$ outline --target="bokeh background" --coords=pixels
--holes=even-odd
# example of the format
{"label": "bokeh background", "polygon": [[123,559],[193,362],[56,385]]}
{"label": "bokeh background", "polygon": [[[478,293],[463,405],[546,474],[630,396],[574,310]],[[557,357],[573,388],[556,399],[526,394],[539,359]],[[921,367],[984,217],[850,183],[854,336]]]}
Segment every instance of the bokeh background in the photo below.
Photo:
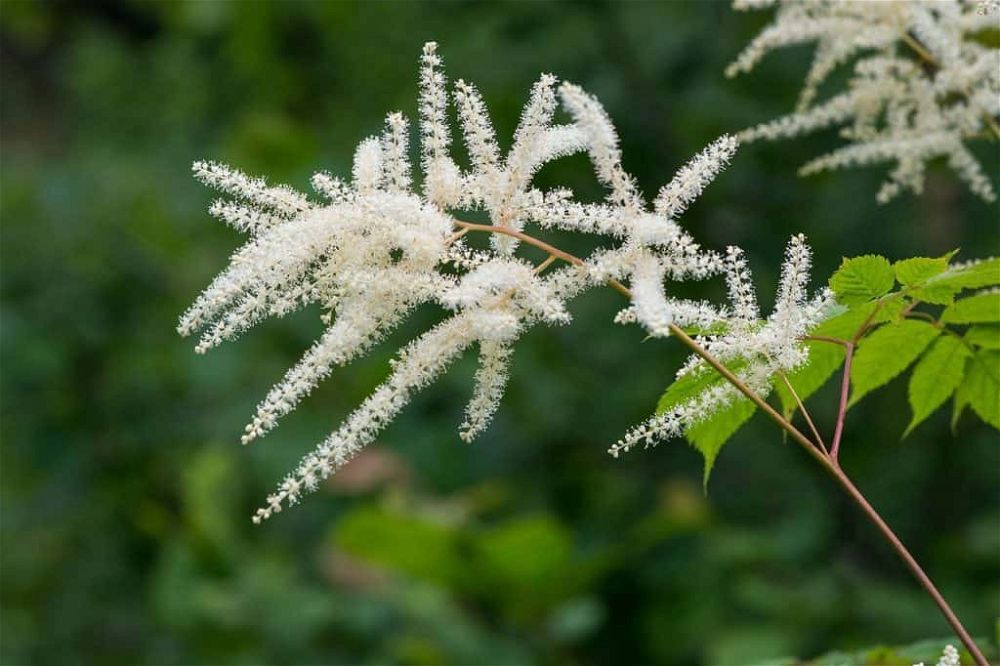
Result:
{"label": "bokeh background", "polygon": [[[192,160],[210,158],[305,189],[314,169],[346,173],[355,143],[380,129],[385,111],[415,113],[417,58],[423,41],[438,40],[450,75],[479,83],[502,137],[510,137],[529,87],[542,70],[576,81],[598,95],[619,126],[627,166],[651,194],[693,154],[717,136],[790,111],[809,61],[809,48],[769,57],[754,75],[727,82],[721,70],[768,17],[733,13],[723,2],[74,2],[5,1],[0,6],[2,177],[2,482],[0,660],[3,664],[386,663],[415,664],[749,664],[928,641],[903,652],[872,651],[838,661],[934,659],[949,628],[888,547],[807,456],[758,415],[722,452],[705,496],[699,454],[681,440],[613,461],[606,446],[649,413],[683,357],[679,345],[609,323],[622,301],[610,289],[578,299],[571,327],[532,331],[518,348],[509,391],[492,429],[470,446],[455,435],[476,363],[471,355],[416,400],[368,452],[302,505],[259,528],[248,517],[277,480],[379,382],[396,347],[441,315],[424,309],[373,354],[336,374],[265,440],[243,449],[237,440],[256,403],[322,329],[315,310],[272,322],[201,358],[173,330],[178,315],[224,264],[241,239],[204,212],[214,195],[189,177]],[[832,133],[803,140],[747,146],[686,216],[686,226],[708,246],[742,245],[768,308],[787,236],[803,230],[815,247],[818,286],[846,254],[937,255],[958,247],[966,258],[1000,253],[996,208],[976,200],[945,169],[932,170],[925,195],[876,205],[881,167],[799,179],[795,167],[838,142]],[[953,436],[944,410],[901,441],[909,415],[899,379],[850,412],[843,464],[929,571],[974,634],[995,645],[1000,603],[1000,443],[995,432],[966,416]],[[542,185],[568,184],[595,200],[601,196],[581,156],[544,169]],[[835,389],[831,386],[811,400],[820,423],[830,428]],[[975,148],[992,174],[999,171],[997,143]],[[684,292],[719,295],[717,283]]]}

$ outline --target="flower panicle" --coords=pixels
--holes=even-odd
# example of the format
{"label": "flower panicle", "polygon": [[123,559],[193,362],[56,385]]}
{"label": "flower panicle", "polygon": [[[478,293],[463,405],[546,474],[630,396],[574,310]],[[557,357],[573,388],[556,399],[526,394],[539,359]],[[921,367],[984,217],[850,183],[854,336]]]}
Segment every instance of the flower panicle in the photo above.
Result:
{"label": "flower panicle", "polygon": [[[414,188],[407,119],[398,111],[387,115],[383,132],[358,143],[349,179],[319,172],[310,180],[318,200],[212,162],[195,163],[195,176],[228,196],[211,205],[212,214],[249,235],[244,245],[181,318],[178,329],[185,336],[202,331],[196,350],[204,352],[265,320],[309,306],[319,307],[323,332],[259,403],[241,438],[246,444],[264,436],[336,369],[366,354],[422,304],[435,304],[444,314],[442,321],[398,350],[388,376],[278,487],[254,515],[256,523],[295,503],[376,439],[418,391],[435,381],[465,350],[478,349],[479,365],[458,436],[470,442],[488,426],[502,400],[517,340],[535,325],[564,325],[570,321],[569,300],[609,280],[629,281],[633,300],[615,321],[641,325],[649,335],[667,336],[674,325],[722,332],[702,340],[725,359],[751,358],[743,373],[751,384],[766,389],[768,372],[800,363],[805,353],[796,339],[815,317],[816,303],[804,294],[810,258],[800,237],[790,242],[775,316],[762,323],[743,254],[733,248],[725,255],[701,247],[676,221],[728,163],[737,147],[736,139],[725,135],[697,155],[665,186],[650,207],[623,166],[617,133],[601,103],[581,88],[544,73],[532,87],[509,151],[502,155],[482,94],[471,84],[458,81],[450,92],[436,44],[428,43],[420,57],[418,102],[420,191]],[[676,434],[738,397],[727,388],[717,387],[629,432],[613,453]],[[533,185],[533,175],[547,162],[578,152],[588,153],[597,180],[608,189],[607,199],[598,204],[579,202],[569,188],[542,190]],[[518,242],[542,243],[522,233],[528,224],[602,236],[611,242],[581,259],[557,251],[536,265],[517,255]],[[671,296],[667,281],[705,278],[725,275],[731,302],[721,305]],[[461,170],[452,156],[449,104],[454,104],[471,168]],[[493,231],[490,245],[466,243],[464,236],[472,231]],[[486,214],[489,225],[470,224],[458,217],[462,210]],[[702,371],[695,362],[686,371]]]}
{"label": "flower panicle", "polygon": [[[894,0],[890,2],[804,2],[800,0],[734,0],[735,9],[774,9],[773,21],[752,40],[726,69],[728,77],[751,72],[767,53],[791,46],[814,43],[817,47],[794,113],[745,130],[738,135],[745,141],[789,138],[836,126],[847,144],[807,163],[800,170],[801,176],[841,168],[887,163],[894,165],[875,196],[878,203],[886,203],[905,191],[922,193],[928,163],[941,157],[973,193],[988,203],[997,199],[993,183],[967,145],[984,136],[1000,141],[1000,47],[975,38],[978,32],[997,29],[996,0],[976,3],[959,0]],[[820,93],[831,73],[853,62],[846,89],[821,100]]]}

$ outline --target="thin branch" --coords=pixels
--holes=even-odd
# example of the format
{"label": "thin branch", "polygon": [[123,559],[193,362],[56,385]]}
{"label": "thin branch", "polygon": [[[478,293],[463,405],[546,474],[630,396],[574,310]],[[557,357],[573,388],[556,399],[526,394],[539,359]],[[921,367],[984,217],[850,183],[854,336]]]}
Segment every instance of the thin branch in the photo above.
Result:
{"label": "thin branch", "polygon": [[824,454],[829,455],[825,444],[802,400],[789,381],[785,373],[779,370],[777,374],[781,379],[788,390],[793,396],[815,439],[815,443],[820,447]]}
{"label": "thin branch", "polygon": [[942,595],[906,547],[840,467],[836,462],[828,469],[841,486],[881,532],[886,541],[891,545],[918,581],[935,603],[973,658],[978,666],[990,666],[984,655]]}
{"label": "thin branch", "polygon": [[[829,457],[814,446],[807,437],[712,355],[675,324],[668,324],[671,334],[700,357],[749,399],[790,436],[831,475],[880,531],[932,599],[979,666],[990,666],[983,654],[931,580],[895,534],[843,471],[834,456],[842,429],[846,389],[842,389],[841,408],[833,448],[834,453]],[[527,234],[507,228],[468,223],[456,220],[455,224],[466,229],[509,235],[574,265],[584,266],[585,262],[580,258],[552,246]],[[876,308],[848,346],[847,360],[851,358],[854,344],[880,308]],[[616,280],[608,280],[608,284],[631,300],[633,295],[629,289]],[[846,365],[844,385],[849,385],[849,361]]]}
{"label": "thin branch", "polygon": [[847,405],[850,383],[850,379],[855,342],[848,342],[846,346],[846,350],[838,411],[834,435],[831,447],[830,456],[835,465],[838,461],[839,448],[844,424],[846,417]]}
{"label": "thin branch", "polygon": [[450,245],[467,234],[471,230],[464,228],[454,233],[446,240],[446,245]]}
{"label": "thin branch", "polygon": [[826,342],[846,347],[847,345],[851,344],[850,341],[838,338],[825,336],[808,335],[801,338],[804,341],[813,341]]}
{"label": "thin branch", "polygon": [[[481,231],[489,233],[498,233],[516,238],[527,244],[540,249],[568,263],[582,267],[587,265],[582,259],[522,232],[506,227],[471,223],[458,220],[454,220],[455,225],[469,231]],[[606,283],[631,301],[632,296],[631,291],[617,280],[609,279]]]}
{"label": "thin branch", "polygon": [[550,265],[559,258],[554,255],[550,254],[545,260],[536,266],[533,270],[534,273],[538,274],[542,272]]}

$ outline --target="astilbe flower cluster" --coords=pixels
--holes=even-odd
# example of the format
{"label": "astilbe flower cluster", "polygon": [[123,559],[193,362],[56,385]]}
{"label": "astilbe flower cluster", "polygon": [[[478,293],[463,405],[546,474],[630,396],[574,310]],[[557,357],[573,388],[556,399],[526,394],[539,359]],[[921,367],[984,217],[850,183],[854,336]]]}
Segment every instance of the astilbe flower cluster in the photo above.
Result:
{"label": "astilbe flower cluster", "polygon": [[[936,666],[960,666],[961,662],[960,654],[956,648],[950,644],[945,646],[941,657],[936,664]],[[924,666],[923,661],[913,666]]]}
{"label": "astilbe flower cluster", "polygon": [[[836,126],[848,144],[805,164],[799,171],[804,175],[837,168],[888,162],[896,164],[877,194],[878,202],[887,202],[904,190],[921,193],[928,161],[942,157],[977,196],[992,202],[996,197],[991,181],[966,144],[978,138],[1000,139],[1000,49],[979,38],[986,31],[1000,29],[1000,17],[984,4],[962,0],[894,0],[863,2],[848,0],[735,0],[734,7],[741,10],[776,7],[773,21],[752,40],[726,70],[728,77],[751,71],[768,52],[785,47],[816,43],[815,53],[794,113],[743,131],[738,137],[743,141],[789,138]],[[853,60],[853,68],[845,89],[817,102],[820,87],[837,68]]]}
{"label": "astilbe flower cluster", "polygon": [[[769,374],[801,364],[807,354],[797,339],[822,316],[830,294],[806,298],[810,254],[801,235],[790,240],[776,311],[761,322],[746,263],[736,247],[722,255],[702,248],[675,221],[734,155],[736,140],[726,135],[711,144],[679,171],[649,207],[622,165],[616,132],[599,102],[577,86],[544,74],[533,87],[508,152],[502,155],[482,97],[474,86],[458,80],[450,94],[435,43],[428,43],[421,58],[419,107],[421,188],[414,187],[409,156],[409,125],[401,113],[388,114],[383,135],[363,140],[356,150],[350,182],[320,172],[311,181],[323,201],[314,201],[286,186],[273,186],[216,163],[196,162],[195,176],[230,197],[212,204],[211,213],[250,236],[228,265],[181,318],[178,331],[186,335],[201,330],[199,353],[234,337],[261,320],[311,305],[321,309],[325,332],[260,403],[242,438],[245,444],[265,434],[335,368],[367,352],[420,304],[437,303],[448,316],[398,351],[389,376],[279,486],[252,518],[258,523],[310,491],[373,440],[419,390],[429,384],[469,347],[478,347],[479,367],[459,435],[469,441],[487,426],[503,394],[515,342],[533,325],[569,322],[568,301],[585,290],[614,279],[631,282],[632,303],[616,320],[641,324],[653,336],[668,336],[671,325],[723,331],[700,341],[723,360],[748,359],[738,375],[750,385],[764,391]],[[569,189],[539,190],[531,182],[540,167],[556,158],[587,152],[597,177],[609,192],[602,203],[580,202]],[[593,234],[610,243],[581,260],[557,250],[537,266],[516,255],[519,242],[536,240],[520,232],[528,225]],[[734,391],[714,389],[634,430],[614,451],[681,431],[734,399]],[[724,274],[731,303],[721,306],[670,297],[663,286],[666,280],[702,279]],[[448,103],[456,109],[471,167],[463,170],[452,157]],[[493,226],[472,225],[458,217],[461,211],[484,211]],[[466,243],[469,230],[494,232],[486,248]],[[681,372],[704,372],[702,364],[693,358]],[[568,121],[554,122],[558,105]],[[557,255],[566,264],[550,268]]]}

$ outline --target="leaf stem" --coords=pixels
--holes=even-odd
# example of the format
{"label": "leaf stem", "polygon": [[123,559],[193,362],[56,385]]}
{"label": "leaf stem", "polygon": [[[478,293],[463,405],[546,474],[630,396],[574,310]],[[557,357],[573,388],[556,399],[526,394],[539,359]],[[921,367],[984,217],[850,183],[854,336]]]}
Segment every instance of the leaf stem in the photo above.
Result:
{"label": "leaf stem", "polygon": [[850,379],[855,343],[854,341],[848,341],[845,345],[846,350],[838,411],[833,439],[831,446],[830,457],[833,463],[837,465],[840,443],[844,424],[846,417],[850,384]]}
{"label": "leaf stem", "polygon": [[[846,398],[852,353],[858,337],[874,316],[876,309],[852,341],[826,340],[847,344],[844,379],[836,432],[831,453],[827,455],[814,443],[723,364],[674,323],[668,325],[670,333],[707,363],[749,399],[794,440],[828,472],[878,529],[938,607],[956,634],[979,666],[990,666],[983,654],[929,577],[884,520],[840,467],[836,454],[846,409]],[[577,266],[586,266],[582,259],[522,232],[506,227],[470,223],[456,220],[455,224],[463,229],[508,235],[547,252],[551,255]],[[609,285],[631,301],[633,295],[628,288],[616,280],[607,280]]]}
{"label": "leaf stem", "polygon": [[823,453],[829,455],[826,446],[813,421],[808,411],[784,372],[779,370],[778,374],[784,384],[795,400],[797,405],[810,428],[815,439],[815,443],[819,446]]}

